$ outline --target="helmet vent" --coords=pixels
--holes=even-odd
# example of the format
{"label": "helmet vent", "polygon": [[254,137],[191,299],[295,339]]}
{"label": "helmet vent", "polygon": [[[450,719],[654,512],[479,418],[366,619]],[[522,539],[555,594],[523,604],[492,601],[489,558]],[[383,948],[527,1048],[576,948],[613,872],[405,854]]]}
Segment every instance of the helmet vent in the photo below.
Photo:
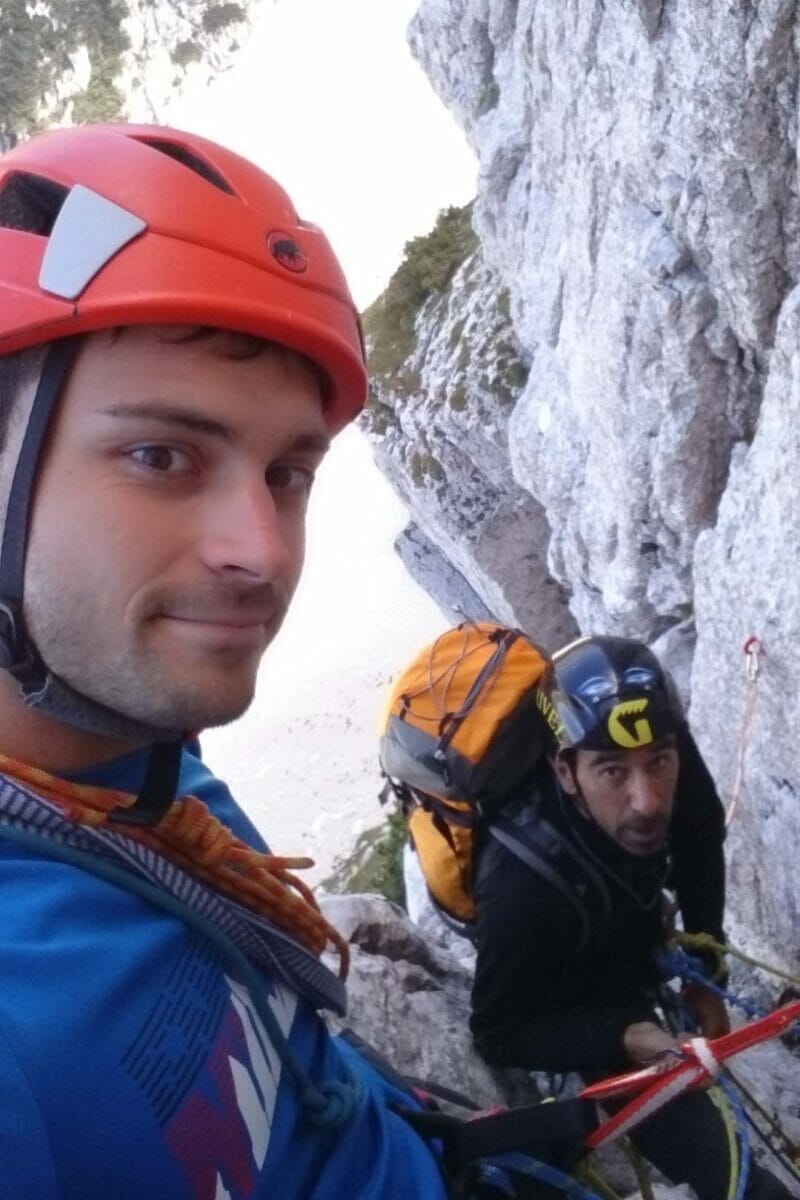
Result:
{"label": "helmet vent", "polygon": [[236,195],[235,191],[223,176],[206,161],[185,147],[175,143],[157,138],[143,137],[133,137],[138,141],[165,155],[184,166],[218,189],[230,195]]}
{"label": "helmet vent", "polygon": [[16,172],[7,176],[0,187],[0,227],[49,237],[59,213],[69,192],[68,188],[43,177],[23,172]]}

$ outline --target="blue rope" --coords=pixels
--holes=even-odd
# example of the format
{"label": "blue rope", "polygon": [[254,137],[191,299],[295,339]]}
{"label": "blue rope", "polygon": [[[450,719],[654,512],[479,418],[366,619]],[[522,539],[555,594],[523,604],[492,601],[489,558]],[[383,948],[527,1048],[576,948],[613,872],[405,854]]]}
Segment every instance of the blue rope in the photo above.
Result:
{"label": "blue rope", "polygon": [[[667,980],[676,976],[689,981],[698,983],[724,1000],[729,1004],[742,1010],[750,1020],[766,1016],[768,1011],[738,994],[723,988],[710,979],[700,958],[690,955],[682,949],[661,950],[656,957],[657,966]],[[796,1022],[789,1034],[794,1038],[800,1037],[800,1022]]]}
{"label": "blue rope", "polygon": [[517,1195],[513,1182],[514,1175],[536,1180],[552,1187],[574,1200],[599,1200],[597,1194],[584,1188],[575,1178],[556,1168],[540,1161],[526,1154],[516,1153],[507,1153],[481,1162],[479,1181],[496,1187],[506,1195],[513,1197]]}
{"label": "blue rope", "polygon": [[233,973],[246,985],[270,1040],[298,1089],[305,1118],[313,1125],[334,1130],[342,1127],[354,1115],[364,1095],[364,1083],[347,1069],[348,1083],[334,1079],[317,1084],[312,1082],[298,1061],[282,1031],[269,1001],[265,979],[252,965],[235,944],[207,919],[166,891],[110,861],[40,834],[2,823],[0,827],[0,838],[12,841],[35,852],[73,866],[132,893],[198,931],[214,945],[233,968]]}

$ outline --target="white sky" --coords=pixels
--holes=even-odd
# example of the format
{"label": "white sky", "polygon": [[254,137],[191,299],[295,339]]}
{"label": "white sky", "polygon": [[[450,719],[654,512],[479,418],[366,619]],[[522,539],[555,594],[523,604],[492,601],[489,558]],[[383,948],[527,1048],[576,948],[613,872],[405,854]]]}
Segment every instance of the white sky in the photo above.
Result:
{"label": "white sky", "polygon": [[363,309],[382,289],[400,260],[403,245],[409,238],[429,230],[440,208],[470,201],[475,191],[476,162],[453,118],[439,100],[407,48],[405,32],[418,0],[260,0],[251,34],[231,70],[208,87],[190,90],[167,109],[169,122],[217,140],[257,162],[286,188],[303,218],[319,223],[331,240],[349,278],[357,304]]}
{"label": "white sky", "polygon": [[[377,725],[390,677],[447,624],[441,613],[406,573],[391,546],[408,515],[375,466],[364,437],[352,428],[335,440],[312,497],[306,570],[283,631],[264,659],[254,705],[238,723],[203,735],[204,753],[278,853],[310,853],[319,864],[311,879],[323,878],[335,855],[350,849],[359,830],[380,821]],[[362,309],[382,290],[400,260],[405,241],[430,229],[440,208],[468,202],[474,194],[476,163],[462,136],[407,49],[404,34],[417,0],[262,0],[253,33],[231,72],[206,89],[190,91],[167,110],[168,121],[224,143],[260,164],[286,188],[303,217],[319,224],[331,238]]]}

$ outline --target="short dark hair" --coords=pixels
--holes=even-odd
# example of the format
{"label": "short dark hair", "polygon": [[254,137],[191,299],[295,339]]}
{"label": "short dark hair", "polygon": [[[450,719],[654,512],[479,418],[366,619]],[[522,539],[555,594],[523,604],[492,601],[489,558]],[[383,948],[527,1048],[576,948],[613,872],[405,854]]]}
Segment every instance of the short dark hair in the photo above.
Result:
{"label": "short dark hair", "polygon": [[167,334],[163,340],[177,344],[184,344],[202,341],[214,340],[222,356],[234,360],[245,360],[257,357],[260,353],[267,350],[300,360],[305,364],[317,380],[323,396],[328,397],[330,390],[330,380],[326,372],[314,361],[300,351],[293,350],[285,345],[257,335],[219,328],[212,326],[200,325],[196,326],[177,326],[174,338]]}
{"label": "short dark hair", "polygon": [[[163,340],[177,344],[215,340],[222,356],[234,360],[244,360],[256,357],[266,349],[301,359],[317,379],[323,399],[329,394],[329,379],[321,367],[302,353],[294,351],[283,345],[255,335],[205,326],[176,326],[174,339],[168,335]],[[52,341],[0,357],[0,454],[3,451],[14,406],[21,390],[28,383],[37,380]],[[108,331],[114,339],[133,326],[122,326]]]}

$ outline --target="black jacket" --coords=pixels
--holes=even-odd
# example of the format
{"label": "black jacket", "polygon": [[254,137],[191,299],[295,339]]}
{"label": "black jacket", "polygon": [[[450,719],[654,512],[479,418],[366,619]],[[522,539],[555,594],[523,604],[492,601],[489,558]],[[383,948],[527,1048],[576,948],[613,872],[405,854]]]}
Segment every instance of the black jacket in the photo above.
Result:
{"label": "black jacket", "polygon": [[593,922],[592,937],[580,952],[580,921],[564,895],[489,835],[478,852],[475,882],[477,961],[473,991],[471,1026],[477,1049],[489,1062],[562,1072],[575,1069],[587,1075],[626,1069],[621,1037],[628,1024],[652,1018],[656,974],[652,957],[663,937],[662,887],[675,888],[686,930],[708,932],[721,939],[724,902],[724,814],[712,780],[688,731],[679,741],[681,764],[668,853],[645,860],[627,854],[593,824],[579,815],[571,799],[562,793],[548,764],[542,766],[529,795],[519,802],[517,818],[524,821],[526,805],[542,815],[592,862],[606,886],[611,908],[605,917],[591,886],[584,897]]}

